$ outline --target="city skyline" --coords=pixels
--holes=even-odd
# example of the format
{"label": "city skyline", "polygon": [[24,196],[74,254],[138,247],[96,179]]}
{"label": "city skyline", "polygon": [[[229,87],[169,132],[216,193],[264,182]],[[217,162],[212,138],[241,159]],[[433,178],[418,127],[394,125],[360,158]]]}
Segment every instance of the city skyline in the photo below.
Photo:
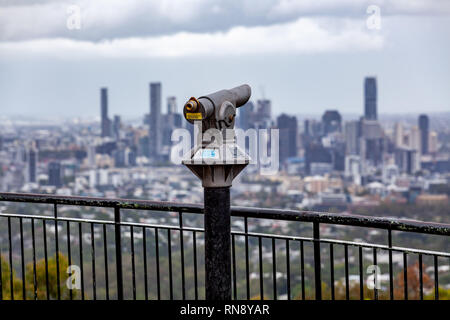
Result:
{"label": "city skyline", "polygon": [[[134,5],[107,4],[111,15],[102,15],[97,3],[81,1],[37,2],[31,6],[21,2],[2,2],[0,13],[4,26],[0,32],[0,67],[3,71],[0,77],[0,107],[3,114],[90,116],[96,115],[97,87],[109,87],[110,113],[131,116],[141,114],[148,106],[146,87],[148,82],[159,81],[165,84],[161,96],[173,95],[179,101],[219,88],[247,83],[253,87],[253,98],[270,97],[275,111],[294,114],[315,111],[320,114],[329,109],[339,109],[344,113],[358,113],[363,102],[361,79],[368,75],[377,76],[379,113],[438,112],[449,110],[450,92],[447,88],[450,81],[450,44],[441,40],[450,37],[450,8],[448,3],[436,1],[363,1],[358,4],[349,2],[339,6],[323,0],[312,5],[274,0],[249,6],[239,3],[234,6],[218,0],[210,5],[200,0],[193,6],[152,1],[137,11]],[[81,22],[80,29],[67,29],[68,5],[79,5]],[[370,15],[367,11],[369,5],[378,5],[382,24],[377,28],[368,28]],[[118,19],[116,14],[126,13],[130,19]]]}

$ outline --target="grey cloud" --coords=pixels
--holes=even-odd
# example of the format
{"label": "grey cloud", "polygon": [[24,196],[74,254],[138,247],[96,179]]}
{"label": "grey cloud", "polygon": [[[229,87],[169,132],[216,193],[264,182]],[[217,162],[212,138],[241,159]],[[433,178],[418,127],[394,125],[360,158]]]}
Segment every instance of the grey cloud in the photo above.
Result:
{"label": "grey cloud", "polygon": [[[200,33],[226,31],[235,26],[261,26],[292,21],[302,16],[333,16],[365,19],[367,5],[378,4],[382,9],[382,14],[450,14],[450,1],[442,0],[363,0],[358,2],[353,0],[344,0],[339,2],[332,0],[298,1],[290,0],[241,0],[237,1],[223,0],[153,0],[149,1],[127,0],[67,0],[63,1],[43,0],[22,1],[0,0],[0,41],[17,41],[41,38],[70,38],[80,40],[98,41],[119,38],[167,35],[184,31]],[[81,30],[70,30],[65,26],[69,15],[67,8],[75,4],[81,8]]]}

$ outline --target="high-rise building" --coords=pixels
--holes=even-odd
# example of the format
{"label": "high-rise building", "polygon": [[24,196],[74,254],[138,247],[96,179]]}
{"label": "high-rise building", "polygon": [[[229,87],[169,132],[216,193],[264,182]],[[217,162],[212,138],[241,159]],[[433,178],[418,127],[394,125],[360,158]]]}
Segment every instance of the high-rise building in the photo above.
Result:
{"label": "high-rise building", "polygon": [[161,121],[160,122],[161,114],[161,82],[156,82],[154,83],[150,83],[150,124],[149,133],[150,147],[149,149],[150,153],[150,157],[156,158],[160,155],[162,142]]}
{"label": "high-rise building", "polygon": [[429,139],[428,152],[431,153],[436,153],[438,150],[438,136],[436,132],[435,131],[431,131],[429,135]]}
{"label": "high-rise building", "polygon": [[262,118],[271,118],[271,101],[267,99],[260,99],[262,100],[258,100],[257,102],[258,108],[257,106],[258,112]]}
{"label": "high-rise building", "polygon": [[288,158],[297,156],[297,145],[298,127],[297,120],[295,116],[289,116],[285,114],[281,114],[277,119],[277,126],[279,130],[279,158],[281,163],[285,162]]}
{"label": "high-rise building", "polygon": [[114,118],[112,128],[113,134],[115,139],[118,140],[120,139],[121,120],[121,117],[118,115],[114,115]]}
{"label": "high-rise building", "polygon": [[167,98],[167,113],[170,114],[176,114],[177,112],[177,107],[176,98],[175,96],[171,96]]}
{"label": "high-rise building", "polygon": [[413,126],[410,131],[410,141],[409,139],[410,144],[409,147],[418,152],[419,155],[421,152],[421,133],[418,127],[417,126]]}
{"label": "high-rise building", "polygon": [[253,102],[249,101],[247,103],[239,108],[238,107],[239,117],[238,119],[239,123],[239,127],[244,130],[247,130],[252,127],[252,124],[250,123],[251,119],[251,115],[254,111],[254,106]]}
{"label": "high-rise building", "polygon": [[179,112],[178,114],[176,97],[172,96],[171,96],[167,98],[167,123],[172,131],[174,128],[178,128],[182,127],[182,116]]}
{"label": "high-rise building", "polygon": [[358,155],[359,153],[359,149],[360,127],[360,122],[358,121],[350,121],[345,123],[345,134],[346,150],[346,154],[351,155]]}
{"label": "high-rise building", "polygon": [[374,77],[367,77],[365,78],[364,87],[364,93],[365,119],[370,120],[377,120],[377,85],[376,78]]}
{"label": "high-rise building", "polygon": [[420,141],[421,146],[420,150],[422,154],[428,154],[429,152],[429,119],[427,115],[423,114],[419,116],[418,123],[420,132],[421,142]]}
{"label": "high-rise building", "polygon": [[252,113],[250,118],[249,119],[249,124],[254,128],[259,128],[261,129],[270,127],[272,123],[271,112],[272,108],[271,104],[271,100],[266,99],[262,99],[257,101],[257,105],[256,110]]}
{"label": "high-rise building", "polygon": [[328,110],[323,114],[322,119],[324,135],[326,135],[333,132],[340,132],[341,130],[341,117],[340,113],[336,110]]}
{"label": "high-rise building", "polygon": [[403,127],[402,123],[398,122],[396,122],[394,128],[394,143],[396,147],[402,147],[404,144],[404,134]]}
{"label": "high-rise building", "polygon": [[96,164],[96,150],[95,145],[88,145],[87,148],[87,154],[88,164],[90,168],[95,168]]}
{"label": "high-rise building", "polygon": [[398,167],[401,172],[409,174],[413,174],[419,170],[420,170],[420,159],[419,155],[417,151],[410,148],[399,148],[395,150],[395,163]]}
{"label": "high-rise building", "polygon": [[350,154],[352,155],[347,155],[345,158],[345,169],[344,173],[345,177],[350,178],[352,179],[355,184],[360,185],[361,183],[361,160],[359,156],[358,155]]}
{"label": "high-rise building", "polygon": [[331,171],[333,168],[333,159],[332,152],[321,144],[322,143],[311,143],[305,147],[305,167],[306,173],[312,175],[316,174],[320,174],[319,172]]}
{"label": "high-rise building", "polygon": [[48,166],[48,184],[54,186],[58,187],[61,186],[61,164],[58,162],[50,162]]}
{"label": "high-rise building", "polygon": [[38,154],[36,149],[35,149],[33,145],[28,151],[27,156],[27,181],[30,182],[36,182],[36,180],[37,158]]}
{"label": "high-rise building", "polygon": [[361,157],[362,161],[366,160],[370,161],[372,165],[378,165],[382,163],[382,155],[386,148],[384,136],[384,132],[379,122],[375,120],[367,120],[363,118],[361,119],[360,128],[361,137],[360,141],[359,150]]}
{"label": "high-rise building", "polygon": [[182,118],[181,114],[177,113],[177,108],[176,97],[172,96],[167,98],[167,114],[160,115],[160,119],[162,123],[160,129],[162,132],[162,146],[171,146],[172,144],[171,138],[173,131],[177,128],[181,128],[183,124]]}
{"label": "high-rise building", "polygon": [[312,129],[311,131],[311,125],[310,120],[306,119],[305,121],[304,119],[304,128],[303,133],[305,137],[309,137],[313,134],[311,134]]}
{"label": "high-rise building", "polygon": [[101,136],[103,137],[107,137],[111,136],[111,122],[109,118],[108,117],[108,95],[107,88],[101,88]]}
{"label": "high-rise building", "polygon": [[126,157],[127,165],[130,166],[136,166],[137,162],[137,151],[135,146],[131,146],[133,147],[127,149],[126,152]]}

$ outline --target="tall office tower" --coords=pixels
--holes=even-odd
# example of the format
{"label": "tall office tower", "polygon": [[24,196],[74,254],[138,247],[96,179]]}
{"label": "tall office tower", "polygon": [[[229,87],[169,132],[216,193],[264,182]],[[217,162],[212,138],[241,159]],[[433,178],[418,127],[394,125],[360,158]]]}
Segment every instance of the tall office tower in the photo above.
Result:
{"label": "tall office tower", "polygon": [[256,112],[253,112],[250,121],[251,122],[253,127],[256,128],[261,128],[261,129],[270,127],[272,123],[271,112],[271,101],[267,99],[257,100],[257,108]]}
{"label": "tall office tower", "polygon": [[88,145],[87,148],[87,154],[88,164],[90,168],[94,168],[96,165],[96,150],[95,145]]}
{"label": "tall office tower", "polygon": [[176,114],[177,112],[177,107],[176,98],[175,96],[171,96],[167,98],[167,113],[170,114]]}
{"label": "tall office tower", "polygon": [[239,117],[238,119],[239,123],[239,127],[244,130],[247,130],[252,127],[251,123],[250,122],[254,108],[254,106],[253,102],[249,101],[247,103],[239,108],[238,107]]}
{"label": "tall office tower", "polygon": [[177,128],[182,128],[182,115],[177,112],[177,108],[176,97],[172,96],[167,98],[167,115],[161,115],[162,127],[161,129],[163,133],[162,136],[162,146],[171,146],[172,144],[171,138],[173,131]]}
{"label": "tall office tower", "polygon": [[429,152],[429,119],[427,115],[423,114],[421,116],[420,114],[418,121],[421,139],[421,147],[420,149],[422,154],[428,154]]}
{"label": "tall office tower", "polygon": [[109,118],[108,117],[108,95],[107,88],[101,88],[101,136],[103,137],[107,137],[111,136],[111,122]]}
{"label": "tall office tower", "polygon": [[61,186],[61,164],[58,162],[50,162],[48,166],[48,184],[54,186],[58,187]]}
{"label": "tall office tower", "polygon": [[359,153],[359,147],[360,141],[359,143],[360,131],[360,125],[359,121],[350,121],[345,123],[345,132],[346,150],[346,154],[351,155],[358,155]]}
{"label": "tall office tower", "polygon": [[323,114],[322,119],[324,135],[335,132],[340,132],[341,130],[341,116],[337,110],[328,110]]}
{"label": "tall office tower", "polygon": [[365,78],[364,87],[364,93],[365,115],[365,119],[368,120],[377,120],[377,87],[376,78],[374,77],[367,77]]}
{"label": "tall office tower", "polygon": [[297,120],[295,116],[289,116],[285,114],[281,114],[277,119],[277,126],[279,130],[279,158],[281,163],[285,162],[288,158],[297,156],[297,145],[298,127]]}
{"label": "tall office tower", "polygon": [[431,153],[436,153],[438,150],[438,137],[437,132],[433,131],[432,130],[429,134],[429,141],[428,152]]}
{"label": "tall office tower", "polygon": [[121,118],[119,115],[115,115],[114,118],[112,128],[113,134],[115,139],[118,140],[120,139],[121,120]]}
{"label": "tall office tower", "polygon": [[333,169],[333,158],[332,153],[329,148],[325,148],[321,143],[315,142],[311,142],[305,149],[305,170],[307,174],[314,175],[322,175],[326,173],[330,173]]}
{"label": "tall office tower", "polygon": [[149,130],[150,150],[150,157],[156,158],[160,154],[162,142],[161,121],[161,82],[156,82],[154,83],[150,83],[150,126]]}
{"label": "tall office tower", "polygon": [[112,154],[114,159],[114,166],[117,168],[126,166],[126,152],[125,145],[119,142],[116,150],[114,150]]}
{"label": "tall office tower", "polygon": [[396,122],[394,128],[394,143],[396,147],[402,147],[404,143],[404,134],[403,127],[402,123]]}
{"label": "tall office tower", "polygon": [[395,163],[398,167],[401,172],[409,174],[413,174],[419,170],[420,170],[420,159],[418,151],[410,148],[399,148],[395,150]]}
{"label": "tall office tower", "polygon": [[37,158],[38,154],[33,144],[29,149],[27,153],[27,181],[30,182],[36,182],[36,180]]}
{"label": "tall office tower", "polygon": [[310,120],[306,119],[305,121],[304,119],[304,128],[303,133],[305,137],[309,137],[313,134],[311,134],[312,129],[311,131],[311,125]]}
{"label": "tall office tower", "polygon": [[378,121],[371,120],[367,120],[362,118],[360,122],[360,132],[362,137],[359,151],[360,151],[362,161],[367,160],[371,161],[372,165],[377,165],[381,164],[382,160],[382,155],[385,150],[384,132]]}
{"label": "tall office tower", "polygon": [[418,153],[419,155],[421,152],[421,133],[418,127],[417,126],[413,126],[410,131],[410,141],[409,139],[410,145],[409,145],[414,151],[415,149]]}
{"label": "tall office tower", "polygon": [[266,118],[271,118],[271,100],[265,99],[260,99],[262,100],[258,100],[257,103],[258,107],[257,108],[259,113],[261,117]]}

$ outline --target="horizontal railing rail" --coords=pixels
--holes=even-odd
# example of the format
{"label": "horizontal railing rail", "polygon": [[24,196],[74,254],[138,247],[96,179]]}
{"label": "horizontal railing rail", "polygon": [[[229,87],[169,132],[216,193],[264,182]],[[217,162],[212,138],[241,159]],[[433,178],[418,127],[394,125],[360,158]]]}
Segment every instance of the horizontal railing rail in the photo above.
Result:
{"label": "horizontal railing rail", "polygon": [[[183,219],[183,213],[203,214],[203,205],[138,200],[64,196],[36,194],[0,193],[0,203],[48,204],[52,209],[51,215],[10,212],[0,212],[0,218],[7,222],[0,233],[0,299],[74,299],[75,293],[74,289],[65,290],[61,279],[63,262],[68,266],[76,262],[81,271],[81,286],[78,290],[80,299],[98,299],[100,291],[105,299],[115,298],[126,299],[126,288],[131,287],[130,298],[161,299],[187,298],[189,293],[195,300],[200,298],[202,256],[198,253],[202,248],[204,230],[200,227],[186,225]],[[287,299],[308,298],[308,290],[314,290],[314,299],[325,299],[324,289],[332,300],[338,298],[339,281],[336,277],[339,264],[343,263],[345,299],[355,298],[351,281],[351,272],[355,272],[359,284],[358,299],[369,298],[364,279],[364,266],[377,265],[384,251],[388,257],[388,292],[385,296],[390,299],[399,298],[398,293],[394,293],[395,285],[403,288],[403,300],[417,289],[420,299],[424,299],[434,288],[434,299],[439,299],[439,289],[444,287],[439,281],[439,263],[444,259],[449,262],[450,252],[393,246],[392,231],[449,237],[450,225],[413,220],[318,212],[238,207],[231,207],[231,216],[244,219],[242,230],[231,230],[232,258],[232,286],[234,299],[267,298],[277,299],[285,295]],[[321,237],[321,225],[336,225],[387,230],[387,245]],[[294,231],[282,234],[249,230],[249,218],[279,221],[311,223],[312,227],[312,237],[301,236]],[[128,209],[176,213],[177,224],[146,222],[124,219],[123,211]],[[107,208],[114,209],[110,220],[83,218],[61,215],[58,210],[60,206]],[[424,260],[432,259],[432,280],[424,268]],[[419,288],[415,288],[415,283],[408,285],[412,271],[418,273]],[[378,300],[381,288],[375,286],[370,294],[370,298]],[[394,277],[395,262],[402,268],[402,277]],[[44,275],[39,275],[40,268],[39,255],[43,256]],[[418,270],[412,268],[411,259],[418,257]],[[65,257],[58,255],[63,252],[67,255],[67,262],[59,261]],[[55,254],[54,262],[50,256],[50,246]],[[90,295],[85,287],[88,282],[92,290]],[[330,287],[322,289],[325,278]],[[344,249],[343,257],[339,257],[338,249]],[[176,293],[175,287],[181,287],[180,294]],[[56,279],[51,273],[56,269]],[[193,282],[188,288],[187,282]],[[181,272],[174,272],[175,267]]]}
{"label": "horizontal railing rail", "polygon": [[[273,209],[231,206],[231,216],[254,218],[321,223],[385,229],[401,231],[450,236],[450,224],[437,223],[414,220],[390,218],[366,216],[361,215],[306,211],[300,211],[280,209]],[[4,193],[0,193],[0,201],[4,201],[34,203],[41,203],[65,205],[84,206],[104,207],[141,210],[162,211],[181,212],[203,214],[203,205],[199,204],[183,204],[171,202],[142,200],[97,198],[91,197],[63,196],[40,194]]]}

